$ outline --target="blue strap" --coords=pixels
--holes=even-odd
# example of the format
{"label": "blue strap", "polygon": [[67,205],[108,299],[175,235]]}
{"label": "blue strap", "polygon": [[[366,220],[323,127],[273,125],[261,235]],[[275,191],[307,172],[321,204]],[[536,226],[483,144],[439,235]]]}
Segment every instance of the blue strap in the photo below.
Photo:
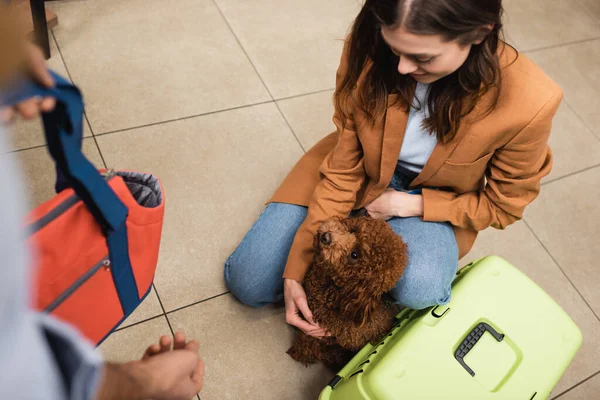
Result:
{"label": "blue strap", "polygon": [[109,250],[109,257],[113,265],[111,269],[112,276],[123,310],[125,316],[131,314],[140,303],[140,298],[138,292],[137,286],[130,261],[128,249],[128,237],[126,225],[124,223],[120,228],[107,236],[107,243]]}
{"label": "blue strap", "polygon": [[82,200],[103,230],[107,238],[107,244],[112,265],[112,275],[125,315],[129,314],[139,305],[139,297],[128,251],[128,240],[126,222],[128,210],[90,161],[81,152],[81,142],[83,134],[83,114],[84,108],[82,96],[78,88],[62,77],[50,70],[50,72],[57,85],[53,88],[45,88],[29,80],[20,80],[2,93],[0,105],[12,105],[35,96],[56,98],[57,104],[53,111],[42,115],[46,139],[50,153],[56,164],[58,170],[62,172],[70,186]]}

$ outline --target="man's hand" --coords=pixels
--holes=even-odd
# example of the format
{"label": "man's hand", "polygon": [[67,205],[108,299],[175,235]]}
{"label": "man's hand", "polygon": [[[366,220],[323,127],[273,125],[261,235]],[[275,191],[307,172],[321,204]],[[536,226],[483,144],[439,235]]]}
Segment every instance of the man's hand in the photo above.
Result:
{"label": "man's hand", "polygon": [[[53,110],[55,106],[55,99],[50,97],[44,98],[31,98],[20,103],[11,108],[0,109],[0,123],[11,123],[17,113],[26,119],[32,119],[37,117],[40,112],[48,112]],[[53,87],[55,83],[48,71],[42,51],[36,46],[28,42],[25,46],[25,60],[24,68],[29,77],[44,86],[49,88]]]}
{"label": "man's hand", "polygon": [[195,340],[187,342],[184,333],[177,332],[174,338],[173,351],[171,351],[171,338],[167,336],[161,336],[159,343],[148,347],[141,360],[142,367],[154,376],[150,391],[152,400],[187,400],[202,390],[205,367],[203,361],[198,357],[199,347],[199,342]]}
{"label": "man's hand", "polygon": [[284,295],[286,314],[286,322],[291,325],[301,330],[308,335],[318,337],[330,336],[330,334],[324,329],[320,327],[313,321],[312,313],[309,309],[305,291],[300,283],[292,279],[284,279]]}
{"label": "man's hand", "polygon": [[126,364],[106,364],[105,373],[99,394],[98,400],[145,400],[149,399],[158,400],[188,400],[198,393],[203,386],[204,364],[198,356],[199,344],[196,340],[186,342],[185,334],[177,333],[171,350],[171,337],[161,336],[159,343],[148,347],[141,360],[130,362]]}

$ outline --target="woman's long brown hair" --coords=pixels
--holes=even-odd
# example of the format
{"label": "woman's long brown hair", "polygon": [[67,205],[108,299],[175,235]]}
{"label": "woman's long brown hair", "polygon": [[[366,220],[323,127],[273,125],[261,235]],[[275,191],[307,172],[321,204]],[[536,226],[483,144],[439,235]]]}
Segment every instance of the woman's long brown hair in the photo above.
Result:
{"label": "woman's long brown hair", "polygon": [[[485,37],[480,44],[473,45],[466,61],[458,70],[430,85],[427,103],[430,115],[423,122],[423,128],[436,135],[440,143],[450,140],[457,134],[462,118],[473,110],[482,96],[493,90],[494,98],[488,112],[494,109],[500,93],[501,76],[498,47],[501,42],[503,8],[500,0],[367,0],[354,23],[349,39],[348,68],[334,95],[334,101],[344,123],[347,117],[344,105],[350,101],[363,111],[370,124],[385,114],[388,95],[396,92],[404,110],[409,111],[416,82],[411,76],[400,74],[397,70],[399,59],[380,36],[382,26],[395,28],[401,26],[409,32],[420,35],[440,35],[446,40],[456,40],[461,45],[467,45],[479,38]],[[482,30],[486,26],[493,26],[492,30]],[[418,108],[422,105],[411,105]]]}

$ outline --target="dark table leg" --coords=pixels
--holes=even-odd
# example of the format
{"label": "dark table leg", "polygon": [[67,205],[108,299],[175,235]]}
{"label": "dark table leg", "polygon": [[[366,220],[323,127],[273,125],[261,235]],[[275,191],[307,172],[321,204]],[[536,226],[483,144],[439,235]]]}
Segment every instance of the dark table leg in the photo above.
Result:
{"label": "dark table leg", "polygon": [[44,0],[30,0],[30,5],[32,13],[32,17],[35,34],[35,38],[36,42],[42,49],[44,53],[46,59],[50,59],[50,51],[48,31],[45,8]]}

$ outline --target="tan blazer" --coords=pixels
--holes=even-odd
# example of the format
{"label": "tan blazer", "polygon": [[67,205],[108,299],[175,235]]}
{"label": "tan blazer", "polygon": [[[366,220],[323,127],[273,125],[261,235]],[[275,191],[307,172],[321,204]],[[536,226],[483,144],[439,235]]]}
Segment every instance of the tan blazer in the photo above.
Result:
{"label": "tan blazer", "polygon": [[[552,165],[552,154],[547,144],[553,118],[563,97],[562,90],[523,54],[518,54],[511,48],[503,45],[504,51],[500,52],[503,82],[498,103],[493,112],[485,115],[492,96],[484,96],[474,111],[465,117],[455,138],[446,144],[438,143],[422,171],[411,183],[411,187],[424,187],[424,221],[450,222],[454,227],[460,257],[466,255],[471,248],[479,231],[491,226],[502,229],[522,218],[524,208],[538,196],[541,179],[549,173]],[[312,239],[321,223],[331,216],[346,216],[354,209],[359,209],[380,196],[390,183],[402,144],[408,116],[395,102],[395,94],[388,97],[388,107],[385,115],[372,126],[365,122],[361,111],[357,109],[350,110],[352,118],[342,129],[338,109],[332,118],[338,129],[320,141],[301,158],[269,201],[308,206],[308,215],[296,234],[283,277],[301,281],[313,256]],[[347,50],[345,47],[337,74],[338,85],[347,67]]]}

